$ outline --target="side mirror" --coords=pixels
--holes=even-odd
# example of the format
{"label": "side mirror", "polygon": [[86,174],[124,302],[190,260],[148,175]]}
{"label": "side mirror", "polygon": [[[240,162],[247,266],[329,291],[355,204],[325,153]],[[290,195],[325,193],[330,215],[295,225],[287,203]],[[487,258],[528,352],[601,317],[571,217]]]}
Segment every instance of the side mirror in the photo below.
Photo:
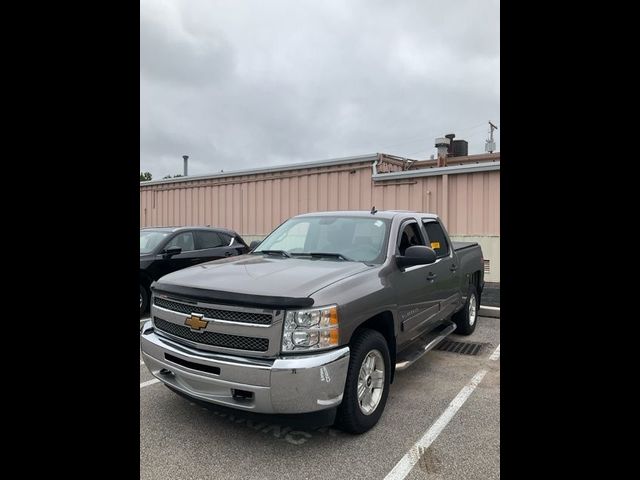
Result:
{"label": "side mirror", "polygon": [[411,246],[406,249],[404,256],[397,256],[396,260],[398,267],[403,268],[419,265],[426,265],[434,263],[436,260],[436,252],[431,248],[424,246]]}
{"label": "side mirror", "polygon": [[254,250],[256,247],[260,245],[261,241],[255,240],[250,243],[250,250]]}
{"label": "side mirror", "polygon": [[182,251],[181,247],[172,247],[166,248],[163,252],[163,254],[165,258],[169,258],[180,253]]}

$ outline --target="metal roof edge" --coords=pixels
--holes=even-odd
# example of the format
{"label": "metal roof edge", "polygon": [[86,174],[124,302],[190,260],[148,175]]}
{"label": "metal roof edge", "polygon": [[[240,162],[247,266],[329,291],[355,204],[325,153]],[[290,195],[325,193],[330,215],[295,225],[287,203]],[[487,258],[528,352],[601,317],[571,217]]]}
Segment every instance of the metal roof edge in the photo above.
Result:
{"label": "metal roof edge", "polygon": [[248,175],[293,170],[297,170],[309,168],[315,168],[361,162],[369,162],[377,160],[379,153],[370,154],[324,160],[281,165],[267,166],[260,168],[238,170],[213,174],[194,176],[181,177],[169,179],[145,181],[140,183],[140,187],[174,183],[188,182]]}
{"label": "metal roof edge", "polygon": [[458,174],[479,172],[500,170],[500,160],[493,162],[485,162],[477,164],[473,164],[428,168],[386,173],[380,173],[372,175],[373,180],[378,181],[409,178],[435,176],[447,174]]}

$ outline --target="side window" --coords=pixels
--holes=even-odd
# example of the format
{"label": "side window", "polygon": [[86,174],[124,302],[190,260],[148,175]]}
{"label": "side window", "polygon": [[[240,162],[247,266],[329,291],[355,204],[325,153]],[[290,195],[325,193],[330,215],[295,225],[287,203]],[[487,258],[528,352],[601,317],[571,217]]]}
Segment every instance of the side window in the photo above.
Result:
{"label": "side window", "polygon": [[196,234],[198,241],[198,249],[207,249],[220,247],[225,246],[223,240],[220,235],[216,232],[204,231],[197,231]]}
{"label": "side window", "polygon": [[194,244],[193,232],[185,232],[177,235],[167,244],[165,248],[174,247],[181,247],[183,252],[189,251],[193,251],[195,249]]}
{"label": "side window", "polygon": [[230,245],[232,240],[232,236],[222,232],[218,234],[220,237],[222,241],[223,246],[228,246]]}
{"label": "side window", "polygon": [[404,225],[398,240],[398,251],[399,255],[404,256],[406,250],[409,246],[420,245],[426,245],[419,230],[417,222],[411,222]]}
{"label": "side window", "polygon": [[448,256],[450,252],[450,248],[443,230],[439,223],[435,221],[423,221],[430,246],[436,253],[438,259],[440,258]]}

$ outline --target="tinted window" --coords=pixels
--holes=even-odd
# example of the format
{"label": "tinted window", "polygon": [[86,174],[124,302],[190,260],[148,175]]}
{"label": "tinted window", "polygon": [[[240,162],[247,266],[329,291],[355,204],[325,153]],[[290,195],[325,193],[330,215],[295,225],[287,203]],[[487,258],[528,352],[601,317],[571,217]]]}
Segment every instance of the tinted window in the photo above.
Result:
{"label": "tinted window", "polygon": [[406,249],[410,246],[421,245],[425,245],[416,222],[410,222],[412,223],[405,224],[400,235],[398,245],[398,251],[401,256],[404,256]]}
{"label": "tinted window", "polygon": [[449,255],[449,245],[443,230],[438,222],[430,221],[432,222],[424,222],[425,228],[431,248],[435,250],[438,259],[439,258]]}
{"label": "tinted window", "polygon": [[215,232],[204,231],[195,232],[198,238],[199,249],[204,249],[215,248],[219,247],[224,246],[223,240],[219,234]]}
{"label": "tinted window", "polygon": [[232,236],[228,234],[224,233],[219,233],[219,235],[223,243],[223,246],[226,246],[230,245],[232,238]]}
{"label": "tinted window", "polygon": [[194,240],[192,232],[185,232],[179,234],[171,240],[168,243],[165,248],[174,247],[180,247],[182,250],[182,252],[191,251],[195,249],[194,244]]}

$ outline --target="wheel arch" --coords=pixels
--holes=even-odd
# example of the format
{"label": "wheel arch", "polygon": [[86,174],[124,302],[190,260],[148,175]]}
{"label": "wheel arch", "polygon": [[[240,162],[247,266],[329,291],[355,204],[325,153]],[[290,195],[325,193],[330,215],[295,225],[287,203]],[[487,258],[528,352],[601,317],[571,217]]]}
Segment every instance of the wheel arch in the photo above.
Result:
{"label": "wheel arch", "polygon": [[363,329],[368,329],[376,331],[382,334],[386,341],[389,349],[390,359],[390,383],[392,383],[395,375],[396,353],[396,340],[394,318],[392,312],[387,310],[379,313],[371,317],[364,322],[356,329],[351,337],[352,339],[356,337],[358,332]]}

